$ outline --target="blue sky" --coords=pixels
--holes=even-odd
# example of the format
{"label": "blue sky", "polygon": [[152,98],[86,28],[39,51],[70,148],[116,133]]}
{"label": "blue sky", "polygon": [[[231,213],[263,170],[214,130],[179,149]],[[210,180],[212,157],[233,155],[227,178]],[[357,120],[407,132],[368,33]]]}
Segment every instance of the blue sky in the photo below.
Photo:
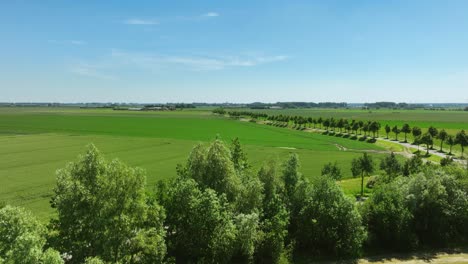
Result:
{"label": "blue sky", "polygon": [[0,101],[109,102],[228,102],[325,101],[366,102],[382,101],[413,102],[468,102],[468,1],[406,1],[129,1],[44,1],[1,1],[0,6]]}

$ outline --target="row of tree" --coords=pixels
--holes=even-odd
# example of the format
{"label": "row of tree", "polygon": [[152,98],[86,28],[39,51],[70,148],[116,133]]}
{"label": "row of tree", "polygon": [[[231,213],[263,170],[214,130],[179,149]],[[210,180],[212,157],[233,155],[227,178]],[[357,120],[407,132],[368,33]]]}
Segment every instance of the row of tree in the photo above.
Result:
{"label": "row of tree", "polygon": [[[50,203],[57,213],[46,229],[24,210],[10,206],[0,208],[0,263],[11,263],[223,263],[236,262],[275,263],[299,255],[315,258],[346,258],[359,256],[364,247],[392,250],[414,249],[420,246],[441,246],[465,242],[468,237],[468,216],[467,173],[458,168],[437,169],[412,162],[408,177],[401,176],[405,171],[393,155],[382,161],[381,167],[386,173],[378,178],[374,193],[369,199],[357,203],[345,195],[335,181],[341,172],[335,163],[327,164],[319,176],[307,178],[301,174],[298,156],[292,153],[280,168],[276,162],[266,162],[257,173],[250,166],[237,138],[229,147],[217,139],[208,146],[197,145],[192,151],[185,165],[177,168],[177,178],[159,182],[154,191],[147,191],[144,171],[126,165],[117,160],[107,162],[94,146],[90,146],[85,155],[57,172],[57,183]],[[374,171],[374,163],[369,155],[365,154],[352,162],[353,175],[364,177]]]}
{"label": "row of tree", "polygon": [[[376,121],[348,120],[344,118],[337,119],[333,118],[316,118],[299,116],[279,115],[269,115],[265,113],[252,112],[248,111],[234,111],[226,112],[223,108],[213,110],[214,113],[225,114],[235,117],[247,116],[256,119],[263,118],[280,126],[285,127],[292,123],[294,128],[301,129],[305,129],[307,126],[315,128],[319,127],[320,129],[324,128],[327,132],[331,131],[341,133],[345,132],[349,134],[354,133],[355,136],[364,134],[365,137],[372,135],[374,139],[379,136],[381,128],[381,123]],[[396,142],[398,139],[398,135],[404,133],[404,143],[408,142],[407,138],[408,134],[412,135],[414,140],[413,144],[418,146],[422,144],[426,146],[426,154],[429,155],[429,149],[433,149],[434,139],[440,140],[440,152],[443,152],[443,144],[446,143],[449,145],[449,155],[451,155],[453,146],[460,145],[462,158],[464,154],[464,149],[468,144],[468,136],[463,129],[454,135],[450,135],[443,129],[439,130],[431,125],[424,134],[421,128],[416,126],[412,127],[406,123],[401,128],[396,125],[392,127],[388,124],[383,127],[388,140],[390,132],[394,133]]]}

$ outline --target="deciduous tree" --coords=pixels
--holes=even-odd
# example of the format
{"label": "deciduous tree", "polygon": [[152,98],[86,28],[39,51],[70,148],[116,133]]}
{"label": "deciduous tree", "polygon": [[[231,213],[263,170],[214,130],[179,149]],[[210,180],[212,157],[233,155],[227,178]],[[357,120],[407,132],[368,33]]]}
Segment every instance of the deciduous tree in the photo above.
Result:
{"label": "deciduous tree", "polygon": [[146,178],[144,173],[141,169],[129,167],[117,160],[106,162],[94,145],[90,145],[85,155],[81,156],[77,162],[71,163],[65,168],[57,171],[57,182],[51,202],[53,207],[57,210],[57,218],[52,220],[53,230],[57,237],[54,241],[62,251],[72,256],[70,263],[81,263],[88,257],[99,256],[102,260],[110,262],[127,262],[136,257],[153,261],[162,261],[166,251],[163,226],[164,214],[164,209],[146,196]]}
{"label": "deciduous tree", "polygon": [[364,176],[367,176],[374,171],[374,164],[372,158],[366,153],[364,153],[363,156],[353,159],[352,163],[352,167],[351,169],[354,177],[355,177],[359,175],[361,176],[361,200],[364,194]]}

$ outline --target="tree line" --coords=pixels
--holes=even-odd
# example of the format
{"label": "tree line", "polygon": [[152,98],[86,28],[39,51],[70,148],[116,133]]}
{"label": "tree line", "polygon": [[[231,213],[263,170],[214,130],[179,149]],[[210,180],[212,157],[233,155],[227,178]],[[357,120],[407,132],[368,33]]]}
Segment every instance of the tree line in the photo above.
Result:
{"label": "tree line", "polygon": [[[127,165],[118,160],[107,161],[93,144],[76,161],[57,171],[57,180],[51,200],[55,215],[45,228],[31,214],[20,208],[7,205],[0,208],[0,263],[259,263],[275,263],[292,261],[299,256],[315,259],[345,259],[358,257],[366,250],[411,250],[419,248],[447,246],[468,242],[468,174],[455,166],[439,167],[423,163],[416,157],[402,164],[391,154],[379,164],[382,171],[374,182],[374,192],[367,200],[361,195],[358,202],[345,195],[335,180],[340,178],[341,173],[336,163],[325,164],[321,175],[307,177],[301,173],[299,157],[292,153],[279,167],[275,161],[266,161],[257,172],[253,169],[237,138],[228,145],[218,139],[207,145],[198,145],[193,148],[185,164],[177,166],[177,176],[173,179],[159,182],[147,191],[145,171]],[[352,174],[363,179],[374,172],[376,165],[370,156],[366,153],[352,161]]]}
{"label": "tree line", "polygon": [[[299,116],[281,115],[269,115],[265,113],[252,112],[248,111],[227,111],[221,108],[216,108],[213,113],[224,115],[227,114],[233,117],[238,117],[247,116],[253,119],[264,119],[270,122],[269,124],[280,127],[287,127],[292,123],[293,128],[299,130],[305,130],[307,127],[323,129],[327,132],[354,134],[354,139],[359,135],[370,136],[374,139],[379,136],[382,127],[380,122],[376,121],[350,120],[343,118],[324,118],[320,117],[316,118]],[[416,126],[411,127],[407,122],[400,127],[396,125],[392,126],[386,124],[383,128],[386,134],[386,138],[390,140],[390,133],[393,133],[395,142],[399,140],[398,136],[403,133],[404,135],[404,143],[408,142],[407,137],[410,133],[413,137],[413,144],[417,146],[422,145],[426,146],[426,155],[429,155],[429,150],[434,148],[434,140],[440,140],[440,147],[439,151],[443,153],[443,145],[446,144],[450,147],[448,155],[452,155],[453,146],[460,145],[461,149],[461,156],[463,159],[464,153],[464,149],[468,144],[468,136],[464,130],[461,130],[454,135],[450,135],[443,129],[440,130],[431,125],[424,134],[420,127]]]}

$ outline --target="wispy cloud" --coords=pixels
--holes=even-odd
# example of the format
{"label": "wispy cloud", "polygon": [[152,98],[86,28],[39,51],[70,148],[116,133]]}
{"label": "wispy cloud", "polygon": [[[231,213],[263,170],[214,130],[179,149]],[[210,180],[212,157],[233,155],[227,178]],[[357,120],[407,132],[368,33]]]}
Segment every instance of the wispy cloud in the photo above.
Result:
{"label": "wispy cloud", "polygon": [[49,43],[56,44],[73,45],[85,45],[88,43],[82,40],[48,40]]}
{"label": "wispy cloud", "polygon": [[210,71],[236,67],[252,67],[265,64],[284,61],[290,58],[284,55],[268,56],[240,56],[193,56],[161,55],[141,53],[136,53],[113,50],[112,53],[112,58],[118,60],[122,63],[129,64],[138,67],[153,69],[176,68],[195,71]]}
{"label": "wispy cloud", "polygon": [[132,19],[127,19],[123,21],[124,24],[131,25],[158,25],[159,23],[159,22],[155,20],[143,19],[134,18]]}
{"label": "wispy cloud", "polygon": [[82,76],[108,80],[115,80],[116,78],[115,76],[107,74],[100,72],[100,68],[106,68],[102,66],[83,63],[79,63],[79,64],[73,66],[70,70],[71,73]]}
{"label": "wispy cloud", "polygon": [[167,71],[192,71],[196,72],[211,71],[218,71],[233,68],[243,68],[259,66],[265,64],[280,62],[290,58],[284,55],[266,56],[247,55],[211,56],[187,55],[164,55],[147,53],[131,52],[114,49],[106,56],[94,61],[80,62],[73,65],[70,71],[74,74],[95,78],[111,80],[116,79],[119,74],[128,70],[133,71],[137,70],[154,72]]}
{"label": "wispy cloud", "polygon": [[203,17],[216,17],[220,16],[219,13],[215,12],[209,12],[204,14],[200,15]]}

